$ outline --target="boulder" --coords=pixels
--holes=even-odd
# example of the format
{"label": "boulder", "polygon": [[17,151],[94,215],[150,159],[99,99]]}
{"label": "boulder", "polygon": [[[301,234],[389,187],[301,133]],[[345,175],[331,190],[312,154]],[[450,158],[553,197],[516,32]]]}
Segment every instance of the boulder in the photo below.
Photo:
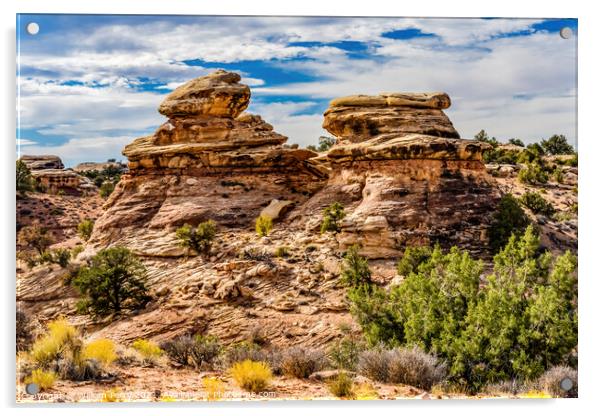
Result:
{"label": "boulder", "polygon": [[158,109],[160,113],[169,117],[184,116],[206,116],[236,118],[248,105],[251,93],[249,87],[238,83],[241,79],[240,74],[218,70],[208,75],[191,80],[180,86],[167,96]]}
{"label": "boulder", "polygon": [[275,199],[270,202],[270,204],[262,210],[260,215],[263,216],[268,217],[273,220],[276,220],[282,217],[294,205],[294,201],[285,200],[281,200]]}

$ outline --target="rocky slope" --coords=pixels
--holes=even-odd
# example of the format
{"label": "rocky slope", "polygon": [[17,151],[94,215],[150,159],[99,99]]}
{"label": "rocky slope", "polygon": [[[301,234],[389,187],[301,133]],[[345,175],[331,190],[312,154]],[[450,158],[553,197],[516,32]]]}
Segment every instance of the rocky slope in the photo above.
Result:
{"label": "rocky slope", "polygon": [[[216,335],[225,343],[247,339],[257,327],[273,345],[323,346],[342,335],[341,326],[354,326],[339,277],[343,249],[360,242],[364,254],[369,256],[374,281],[386,285],[399,280],[395,264],[406,245],[436,243],[446,246],[457,244],[483,257],[486,245],[485,228],[503,190],[519,195],[527,189],[514,178],[493,177],[487,173],[481,155],[488,145],[460,138],[443,110],[451,105],[447,94],[384,94],[376,97],[356,96],[335,100],[325,114],[324,126],[337,137],[337,143],[326,155],[283,146],[286,139],[258,116],[244,113],[251,94],[238,75],[220,71],[188,82],[168,95],[158,110],[169,118],[153,135],[135,140],[123,150],[129,161],[129,172],[123,175],[96,224],[91,241],[78,262],[104,247],[121,243],[140,255],[147,268],[153,300],[144,311],[110,322],[96,322],[75,313],[76,294],[62,283],[66,271],[54,265],[19,271],[17,300],[20,308],[43,321],[63,315],[87,330],[91,337],[107,337],[125,345],[139,337],[161,341],[182,333],[204,333]],[[194,256],[179,245],[174,230],[185,222],[194,225],[209,218],[218,223],[218,235],[209,254]],[[319,233],[323,207],[338,201],[346,208],[341,234]],[[549,200],[558,210],[567,211],[574,194],[570,185],[550,183]],[[565,241],[576,241],[576,219],[561,221],[549,219],[549,227]],[[262,213],[275,218],[274,231],[260,239],[253,230],[255,218]],[[558,236],[546,241],[555,247]]]}

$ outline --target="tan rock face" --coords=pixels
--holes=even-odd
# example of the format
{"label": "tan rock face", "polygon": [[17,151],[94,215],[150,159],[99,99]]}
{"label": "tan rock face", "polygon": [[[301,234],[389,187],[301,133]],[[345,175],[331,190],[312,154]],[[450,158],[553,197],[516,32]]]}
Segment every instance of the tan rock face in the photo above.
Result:
{"label": "tan rock face", "polygon": [[248,105],[250,98],[250,90],[248,86],[239,83],[240,75],[222,70],[218,70],[206,76],[194,79],[182,85],[169,94],[159,107],[159,112],[167,117],[184,116],[197,116],[204,115],[208,116],[233,118],[239,115]]}
{"label": "tan rock face", "polygon": [[327,186],[291,215],[299,225],[311,228],[319,227],[320,222],[316,215],[326,206],[336,201],[344,204],[346,215],[337,238],[342,250],[356,243],[361,246],[361,254],[371,258],[398,257],[406,246],[438,243],[445,247],[458,245],[470,250],[480,251],[486,247],[485,235],[490,213],[494,211],[499,195],[484,167],[481,153],[489,146],[472,140],[462,140],[442,110],[451,104],[449,97],[443,93],[424,94],[393,93],[376,96],[354,96],[333,100],[329,109],[325,113],[324,127],[337,137],[337,144],[331,148],[326,157],[332,169]]}
{"label": "tan rock face", "polygon": [[[123,153],[128,159],[129,174],[125,174],[108,201],[106,214],[97,221],[93,240],[102,243],[123,241],[122,227],[132,227],[172,233],[174,227],[187,223],[194,225],[209,219],[216,221],[220,226],[252,228],[256,217],[274,200],[288,201],[293,205],[299,205],[324,185],[326,172],[320,165],[309,160],[317,154],[305,149],[284,148],[283,144],[288,138],[278,133],[259,116],[241,112],[247,107],[250,97],[249,87],[238,83],[241,77],[237,74],[217,71],[212,74],[188,82],[166,97],[159,110],[170,117],[153,135],[137,139],[125,147]],[[156,256],[156,250],[144,245],[144,251]],[[167,252],[174,253],[178,250],[164,247]]]}
{"label": "tan rock face", "polygon": [[26,164],[26,165],[30,170],[55,169],[63,169],[64,167],[62,161],[58,156],[50,155],[24,155],[19,158]]}
{"label": "tan rock face", "polygon": [[378,96],[366,96],[362,95],[339,98],[332,101],[329,108],[325,113],[323,127],[338,138],[355,143],[377,138],[390,138],[412,133],[449,138],[459,138],[458,133],[442,110],[452,104],[446,93],[419,94],[405,93],[386,93]]}

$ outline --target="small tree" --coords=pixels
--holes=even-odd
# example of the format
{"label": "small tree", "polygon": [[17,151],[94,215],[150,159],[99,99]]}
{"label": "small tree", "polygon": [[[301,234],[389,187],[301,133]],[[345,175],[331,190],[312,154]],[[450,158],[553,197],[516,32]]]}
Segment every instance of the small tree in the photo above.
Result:
{"label": "small tree", "polygon": [[505,194],[500,201],[496,211],[493,216],[492,222],[488,229],[489,246],[496,252],[506,244],[513,233],[522,234],[530,223],[529,219],[521,207],[516,198],[509,194]]}
{"label": "small tree", "polygon": [[109,197],[112,193],[114,191],[115,185],[113,182],[108,181],[104,181],[100,187],[100,196],[105,199]]}
{"label": "small tree", "polygon": [[319,145],[317,149],[320,152],[325,152],[329,150],[336,142],[336,140],[334,137],[326,136],[320,136],[319,139]]}
{"label": "small tree", "polygon": [[34,189],[34,179],[32,178],[30,169],[27,166],[22,160],[16,160],[16,191],[23,193],[35,190]]}
{"label": "small tree", "polygon": [[90,239],[93,229],[94,225],[94,221],[93,221],[89,219],[85,219],[79,223],[77,229],[78,235],[83,239],[81,240],[87,241]]}
{"label": "small tree", "polygon": [[82,298],[78,303],[78,311],[82,313],[88,313],[94,316],[106,316],[112,314],[119,314],[123,311],[134,310],[144,307],[150,299],[147,288],[146,268],[131,251],[124,247],[111,247],[100,251],[89,261],[87,266],[81,268],[76,277],[72,280],[72,284],[79,292]]}
{"label": "small tree", "polygon": [[47,228],[41,226],[37,223],[32,224],[32,225],[24,227],[19,234],[19,243],[22,245],[33,249],[37,252],[39,256],[42,256],[49,246],[53,244],[54,241],[49,233]]}
{"label": "small tree", "polygon": [[541,145],[544,150],[546,154],[550,155],[571,154],[575,153],[574,147],[570,145],[564,135],[552,135],[549,139],[541,141]]}
{"label": "small tree", "polygon": [[511,138],[510,140],[509,138],[509,144],[510,144],[521,147],[525,147],[525,146],[524,142],[520,139],[515,138]]}
{"label": "small tree", "polygon": [[321,233],[328,232],[326,231],[339,232],[340,230],[340,221],[346,216],[343,205],[338,202],[334,202],[334,203],[327,207],[323,211],[323,220],[321,226]]}
{"label": "small tree", "polygon": [[555,210],[552,204],[542,197],[540,193],[536,192],[531,192],[529,191],[520,197],[520,201],[523,205],[529,209],[535,214],[541,214],[546,216],[550,216],[554,214]]}
{"label": "small tree", "polygon": [[256,220],[255,227],[257,234],[261,237],[267,236],[269,234],[273,227],[272,218],[264,215],[260,215]]}
{"label": "small tree", "polygon": [[187,247],[192,249],[199,253],[203,252],[205,253],[209,251],[216,236],[217,230],[215,222],[211,220],[208,220],[199,224],[196,229],[188,224],[186,224],[176,230],[176,235],[183,247]]}
{"label": "small tree", "polygon": [[490,144],[495,147],[499,144],[496,138],[494,137],[489,137],[487,133],[483,130],[479,131],[473,138],[477,141],[486,143]]}
{"label": "small tree", "polygon": [[520,170],[518,176],[519,181],[525,184],[535,185],[548,183],[549,175],[538,163],[534,162],[535,163],[528,163],[526,167]]}
{"label": "small tree", "polygon": [[347,251],[344,257],[345,263],[341,276],[344,283],[351,287],[358,287],[366,285],[371,282],[371,272],[367,260],[359,254],[359,249],[357,245],[352,245]]}

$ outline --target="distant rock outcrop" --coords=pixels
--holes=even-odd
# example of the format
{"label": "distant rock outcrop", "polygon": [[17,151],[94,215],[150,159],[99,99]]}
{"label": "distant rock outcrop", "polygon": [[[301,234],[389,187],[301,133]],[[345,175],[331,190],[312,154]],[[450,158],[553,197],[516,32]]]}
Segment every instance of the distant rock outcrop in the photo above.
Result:
{"label": "distant rock outcrop", "polygon": [[[153,135],[137,139],[125,147],[123,153],[128,159],[129,172],[124,175],[108,201],[106,214],[97,221],[92,241],[113,242],[127,234],[134,241],[140,241],[146,230],[170,230],[185,223],[194,224],[210,219],[225,227],[252,228],[255,219],[272,200],[286,200],[298,205],[323,186],[326,175],[324,170],[309,160],[317,154],[305,149],[289,149],[282,145],[288,138],[277,133],[260,116],[244,113],[250,99],[249,87],[240,83],[239,74],[218,70],[206,76],[189,81],[168,95],[160,106],[158,111],[170,118]],[[132,232],[122,233],[123,227],[131,227]]]}
{"label": "distant rock outcrop", "polygon": [[486,225],[499,197],[497,189],[492,184],[482,161],[482,153],[489,145],[471,140],[462,140],[442,109],[450,106],[451,100],[446,93],[388,93],[377,96],[352,96],[334,100],[326,112],[323,127],[337,137],[337,142],[323,159],[332,167],[328,185],[292,214],[308,227],[318,227],[319,216],[314,215],[313,221],[306,218],[334,201],[342,202],[346,209],[346,215],[337,238],[343,250],[353,244],[360,244],[362,253],[371,258],[397,257],[405,246],[438,243],[444,246],[459,245],[479,252],[486,247]]}
{"label": "distant rock outcrop", "polygon": [[24,155],[19,158],[26,164],[26,166],[31,170],[58,169],[65,169],[60,157],[53,155]]}
{"label": "distant rock outcrop", "polygon": [[78,194],[90,192],[96,192],[96,187],[86,178],[69,169],[65,169],[61,159],[57,156],[51,155],[23,155],[20,158],[30,170],[32,176],[38,184],[38,188],[47,192],[55,194],[61,192],[73,194]]}

